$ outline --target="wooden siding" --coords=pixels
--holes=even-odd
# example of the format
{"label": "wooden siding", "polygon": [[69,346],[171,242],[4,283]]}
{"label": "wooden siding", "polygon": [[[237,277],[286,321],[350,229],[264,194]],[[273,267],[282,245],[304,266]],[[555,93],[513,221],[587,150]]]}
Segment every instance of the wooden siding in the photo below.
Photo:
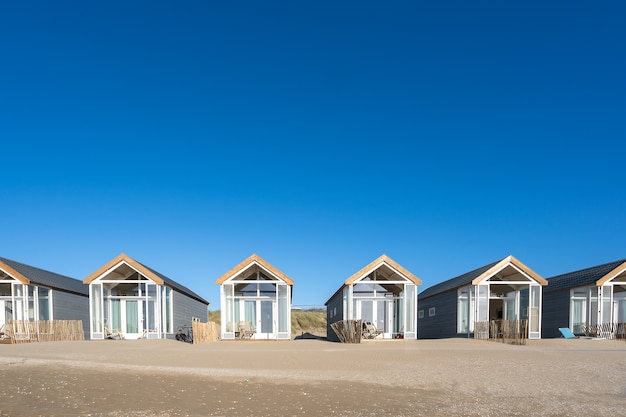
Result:
{"label": "wooden siding", "polygon": [[201,302],[176,291],[173,291],[173,329],[174,333],[166,335],[168,339],[174,339],[179,327],[184,326],[190,326],[192,323],[192,318],[198,318],[200,322],[207,323],[208,315],[208,305]]}
{"label": "wooden siding", "polygon": [[561,327],[569,327],[570,307],[570,288],[552,292],[544,292],[542,302],[543,306],[542,317],[542,337],[547,338],[557,338],[562,336],[558,329]]}
{"label": "wooden siding", "polygon": [[[339,338],[331,327],[332,323],[343,320],[343,289],[335,294],[327,303],[327,341],[339,342]],[[337,312],[335,316],[331,318],[331,313],[334,308],[336,308]]]}
{"label": "wooden siding", "polygon": [[83,329],[85,337],[89,338],[90,330],[89,303],[89,298],[85,296],[69,293],[58,290],[52,290],[52,299],[53,313],[52,320],[82,320]]}
{"label": "wooden siding", "polygon": [[[426,299],[419,299],[418,306],[418,315],[417,330],[419,339],[430,339],[456,337],[466,337],[467,334],[457,334],[457,312],[458,304],[457,289],[435,295]],[[435,307],[435,316],[429,318],[429,309]],[[420,309],[424,311],[424,317],[420,319],[419,314]]]}

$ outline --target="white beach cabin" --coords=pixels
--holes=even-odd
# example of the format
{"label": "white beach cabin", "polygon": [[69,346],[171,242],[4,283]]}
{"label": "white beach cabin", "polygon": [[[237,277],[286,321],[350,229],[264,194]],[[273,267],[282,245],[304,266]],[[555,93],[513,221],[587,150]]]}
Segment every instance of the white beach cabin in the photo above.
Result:
{"label": "white beach cabin", "polygon": [[430,338],[468,337],[483,338],[495,337],[489,330],[490,323],[495,320],[515,321],[528,320],[528,339],[541,339],[542,288],[548,282],[512,255],[507,257],[427,288],[419,294],[420,303],[418,313],[419,339]]}
{"label": "white beach cabin", "polygon": [[103,339],[107,337],[107,333],[112,332],[126,339],[150,338],[151,339],[174,338],[177,331],[184,326],[190,326],[193,320],[206,322],[209,302],[182,285],[122,253],[82,281],[89,286],[89,307],[91,327],[90,339]]}
{"label": "white beach cabin", "polygon": [[326,303],[327,309],[327,339],[334,341],[340,340],[330,326],[334,322],[342,320],[362,320],[373,324],[380,334],[377,338],[391,339],[396,338],[416,339],[417,335],[417,288],[422,282],[419,278],[401,266],[386,255],[382,255],[347,279],[344,283]]}
{"label": "white beach cabin", "polygon": [[[22,320],[32,322],[58,320],[82,320],[84,335],[89,333],[88,298],[87,287],[79,280],[4,258],[0,258],[0,336],[6,336],[9,332],[8,326],[11,320]],[[26,339],[30,340],[32,335],[21,335]]]}
{"label": "white beach cabin", "polygon": [[221,338],[225,340],[232,339],[258,339],[291,340],[291,300],[294,281],[256,254],[253,254],[216,280],[220,287],[221,317]]}

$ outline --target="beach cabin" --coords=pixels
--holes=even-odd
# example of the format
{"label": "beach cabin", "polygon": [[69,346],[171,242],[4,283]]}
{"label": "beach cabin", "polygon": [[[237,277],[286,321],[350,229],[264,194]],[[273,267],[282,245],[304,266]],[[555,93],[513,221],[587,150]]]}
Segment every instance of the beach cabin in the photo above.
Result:
{"label": "beach cabin", "polygon": [[541,317],[542,287],[547,285],[547,281],[511,255],[500,260],[427,288],[419,294],[418,325],[418,338],[474,337],[474,331],[487,332],[476,336],[483,338],[489,338],[489,323],[493,320],[528,320],[528,338],[537,339],[541,337]]}
{"label": "beach cabin", "polygon": [[220,287],[221,319],[221,336],[223,340],[234,339],[291,340],[291,304],[294,281],[255,253],[215,280]]}
{"label": "beach cabin", "polygon": [[340,341],[330,324],[343,320],[361,320],[373,328],[377,338],[391,339],[396,338],[416,339],[417,335],[416,323],[417,315],[417,288],[422,282],[419,278],[401,266],[386,255],[382,255],[348,278],[325,304],[327,309],[327,339],[331,341]]}
{"label": "beach cabin", "polygon": [[89,333],[88,292],[86,286],[79,280],[4,258],[0,258],[0,328],[7,326],[10,320],[27,320],[31,321],[46,320],[81,320],[85,336]]}
{"label": "beach cabin", "polygon": [[124,254],[121,254],[84,279],[83,284],[89,284],[89,311],[91,327],[90,339],[103,339],[112,334],[128,339],[148,338],[153,339],[173,339],[180,328],[191,325],[192,320],[207,322],[209,302],[184,286]]}
{"label": "beach cabin", "polygon": [[549,286],[544,290],[543,331],[544,337],[560,337],[559,328],[567,327],[574,333],[609,338],[624,335],[624,326],[626,322],[626,259],[616,261],[552,277],[548,279]]}

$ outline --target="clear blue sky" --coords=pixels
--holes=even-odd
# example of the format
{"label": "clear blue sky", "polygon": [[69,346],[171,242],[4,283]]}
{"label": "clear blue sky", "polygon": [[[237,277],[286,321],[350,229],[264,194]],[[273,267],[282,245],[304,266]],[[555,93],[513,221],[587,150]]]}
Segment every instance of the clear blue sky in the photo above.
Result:
{"label": "clear blue sky", "polygon": [[624,157],[626,133],[626,3],[561,1],[257,2],[164,2],[11,1],[0,5],[0,79],[1,231],[0,256],[82,279],[122,252],[195,290],[219,309],[219,289],[214,280],[254,252],[295,280],[293,303],[297,305],[322,305],[346,278],[384,252],[423,280],[422,289],[511,254],[545,277],[626,257],[626,203]]}

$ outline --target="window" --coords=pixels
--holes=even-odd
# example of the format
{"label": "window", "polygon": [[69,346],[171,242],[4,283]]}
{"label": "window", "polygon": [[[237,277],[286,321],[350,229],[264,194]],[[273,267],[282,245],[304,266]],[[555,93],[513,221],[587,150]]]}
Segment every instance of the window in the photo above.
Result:
{"label": "window", "polygon": [[435,316],[435,307],[431,307],[430,309],[429,307],[429,317],[431,317]]}
{"label": "window", "polygon": [[49,293],[50,295],[50,290],[46,288],[38,287],[38,320],[50,320],[50,298]]}
{"label": "window", "polygon": [[424,318],[424,310],[422,309],[423,310],[419,310],[418,315],[418,316],[420,319]]}

